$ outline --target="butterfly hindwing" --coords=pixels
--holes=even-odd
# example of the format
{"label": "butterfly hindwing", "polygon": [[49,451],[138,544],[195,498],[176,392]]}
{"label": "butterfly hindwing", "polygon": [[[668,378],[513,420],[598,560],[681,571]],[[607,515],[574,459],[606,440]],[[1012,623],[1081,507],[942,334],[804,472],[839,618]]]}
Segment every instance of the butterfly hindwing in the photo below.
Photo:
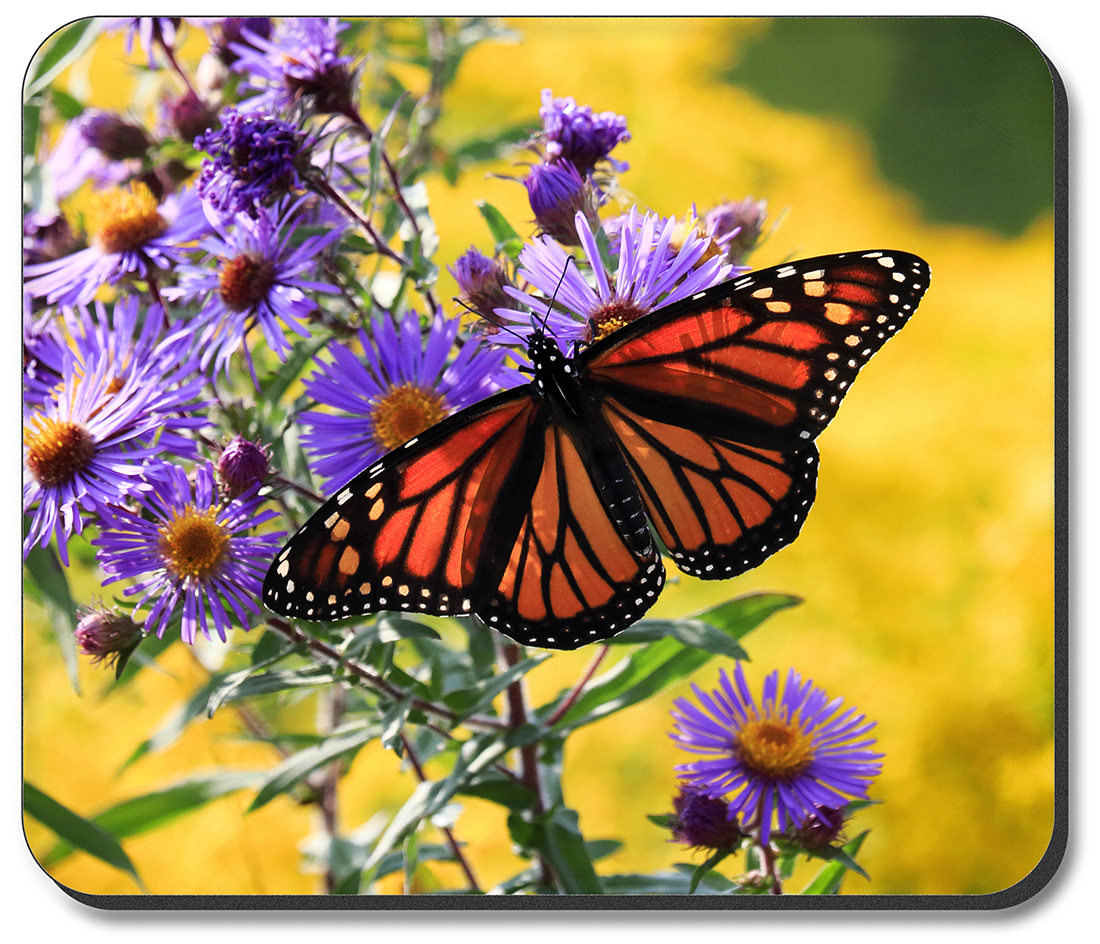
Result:
{"label": "butterfly hindwing", "polygon": [[621,456],[604,430],[602,437],[593,437],[588,425],[571,436],[564,426],[552,422],[543,429],[542,467],[531,471],[538,478],[527,513],[513,544],[505,548],[506,563],[499,584],[482,615],[488,624],[526,645],[571,649],[611,636],[639,618],[655,602],[664,582],[664,569],[644,513],[640,497]]}

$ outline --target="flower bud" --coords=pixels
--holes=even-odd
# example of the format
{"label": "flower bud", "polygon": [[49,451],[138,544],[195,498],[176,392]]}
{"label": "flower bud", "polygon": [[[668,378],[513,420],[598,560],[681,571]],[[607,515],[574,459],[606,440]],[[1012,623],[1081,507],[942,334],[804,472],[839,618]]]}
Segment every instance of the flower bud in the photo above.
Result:
{"label": "flower bud", "polygon": [[681,783],[680,792],[673,800],[674,816],[671,825],[674,840],[688,846],[731,852],[737,849],[744,835],[739,828],[737,821],[728,818],[728,806],[725,801],[705,795],[687,784]]}
{"label": "flower bud", "polygon": [[572,164],[565,160],[555,164],[533,165],[524,181],[536,222],[541,233],[549,235],[563,245],[574,246],[580,245],[575,219],[577,212],[582,212],[591,225],[597,225],[596,199],[591,183],[582,176]]}
{"label": "flower bud", "polygon": [[729,239],[726,249],[727,261],[736,265],[740,264],[744,259],[760,242],[767,211],[767,204],[766,200],[756,201],[750,196],[739,202],[731,201],[718,205],[708,212],[705,218],[706,230],[714,239],[720,241],[728,235]]}
{"label": "flower bud", "polygon": [[151,144],[151,140],[143,128],[124,119],[118,113],[89,109],[79,118],[81,134],[88,144],[101,152],[108,159],[116,161],[144,156]]}
{"label": "flower bud", "polygon": [[270,457],[266,448],[237,435],[222,451],[217,463],[217,470],[220,480],[230,498],[236,498],[256,485],[262,484],[268,473]]}
{"label": "flower bud", "polygon": [[512,308],[515,302],[504,292],[504,286],[512,284],[504,267],[499,261],[483,255],[473,246],[456,260],[454,266],[447,268],[457,282],[461,301],[492,324],[499,324],[500,320],[495,313],[494,308]]}
{"label": "flower bud", "polygon": [[815,809],[793,834],[792,838],[797,845],[808,851],[815,851],[825,847],[837,838],[844,825],[844,810],[815,804]]}
{"label": "flower bud", "polygon": [[86,608],[74,632],[75,642],[82,653],[92,658],[93,665],[105,660],[110,668],[120,657],[133,651],[143,638],[143,631],[130,617],[107,609],[100,604],[92,608]]}
{"label": "flower bud", "polygon": [[205,104],[193,90],[189,89],[182,95],[166,104],[166,111],[168,119],[180,138],[184,141],[191,142],[209,129],[220,127],[216,113]]}

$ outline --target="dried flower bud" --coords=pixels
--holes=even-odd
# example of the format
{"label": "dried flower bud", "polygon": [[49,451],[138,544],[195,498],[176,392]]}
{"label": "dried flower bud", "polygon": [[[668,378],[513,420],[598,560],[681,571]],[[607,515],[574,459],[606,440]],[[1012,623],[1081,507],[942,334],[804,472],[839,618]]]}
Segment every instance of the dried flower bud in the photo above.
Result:
{"label": "dried flower bud", "polygon": [[756,201],[750,196],[739,202],[731,201],[718,205],[708,212],[705,218],[707,232],[717,240],[730,237],[726,249],[727,261],[736,265],[741,263],[760,241],[767,212],[767,204],[765,200]]}
{"label": "dried flower bud", "polygon": [[214,129],[220,126],[217,114],[204,103],[193,90],[189,89],[182,95],[167,103],[166,110],[169,121],[182,140],[191,142],[209,129]]}
{"label": "dried flower bud", "polygon": [[88,144],[103,153],[108,159],[117,161],[144,156],[152,142],[144,129],[140,126],[127,121],[116,113],[94,109],[89,109],[78,118],[81,134]]}
{"label": "dried flower bud", "polygon": [[456,260],[454,266],[447,268],[457,282],[461,301],[492,324],[500,324],[500,318],[495,313],[494,308],[512,308],[515,302],[504,292],[504,286],[512,284],[504,267],[500,262],[482,254],[473,246]]}

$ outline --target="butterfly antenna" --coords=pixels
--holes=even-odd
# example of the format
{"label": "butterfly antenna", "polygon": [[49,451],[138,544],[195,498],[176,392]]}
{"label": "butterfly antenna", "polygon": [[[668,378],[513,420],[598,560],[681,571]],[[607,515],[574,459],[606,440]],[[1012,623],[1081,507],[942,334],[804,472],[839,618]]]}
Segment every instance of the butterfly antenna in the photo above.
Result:
{"label": "butterfly antenna", "polygon": [[539,326],[540,330],[545,330],[547,326],[549,317],[558,292],[563,284],[565,276],[568,270],[568,266],[571,261],[576,266],[576,260],[574,256],[570,255],[566,258],[560,278],[547,306],[546,312],[543,318],[541,325]]}
{"label": "butterfly antenna", "polygon": [[461,299],[453,295],[451,299],[476,317],[495,327],[512,335],[520,342],[526,344],[526,340],[522,335],[510,328],[507,324],[495,322],[482,313],[472,308]]}

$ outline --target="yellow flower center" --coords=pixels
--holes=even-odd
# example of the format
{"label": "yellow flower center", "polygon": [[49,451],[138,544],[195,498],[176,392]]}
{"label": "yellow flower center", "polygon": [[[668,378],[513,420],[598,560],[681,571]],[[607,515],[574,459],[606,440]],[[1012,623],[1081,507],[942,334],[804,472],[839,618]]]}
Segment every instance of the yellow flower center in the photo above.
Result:
{"label": "yellow flower center", "polygon": [[810,765],[814,756],[812,735],[802,730],[796,714],[793,720],[771,717],[749,721],[742,729],[734,744],[734,751],[743,763],[755,773],[772,780],[786,781],[799,777]]}
{"label": "yellow flower center", "polygon": [[29,428],[24,430],[24,442],[27,448],[27,466],[40,484],[46,487],[55,487],[67,482],[78,472],[85,468],[95,454],[95,444],[88,430],[78,423],[46,418],[37,415],[31,418]]}
{"label": "yellow flower center", "polygon": [[133,182],[129,190],[116,188],[92,195],[92,204],[89,214],[89,229],[92,234],[92,242],[107,253],[117,253],[139,249],[153,239],[161,235],[168,228],[168,222],[159,214],[157,201],[148,187],[140,182]]}
{"label": "yellow flower center", "polygon": [[177,576],[204,579],[214,576],[226,554],[230,536],[223,526],[217,522],[217,507],[199,511],[189,504],[184,511],[160,528],[159,551],[167,563],[168,570]]}
{"label": "yellow flower center", "polygon": [[219,293],[223,301],[229,309],[235,312],[246,311],[265,298],[274,283],[274,264],[269,260],[258,260],[247,255],[241,255],[231,259],[223,260],[219,276]]}
{"label": "yellow flower center", "polygon": [[609,303],[593,313],[589,320],[590,340],[594,342],[604,338],[645,314],[644,310],[631,302],[622,300],[617,300]]}
{"label": "yellow flower center", "polygon": [[445,406],[443,396],[430,390],[423,390],[411,382],[393,388],[377,402],[372,415],[376,439],[388,449],[392,450],[440,421],[445,416]]}

